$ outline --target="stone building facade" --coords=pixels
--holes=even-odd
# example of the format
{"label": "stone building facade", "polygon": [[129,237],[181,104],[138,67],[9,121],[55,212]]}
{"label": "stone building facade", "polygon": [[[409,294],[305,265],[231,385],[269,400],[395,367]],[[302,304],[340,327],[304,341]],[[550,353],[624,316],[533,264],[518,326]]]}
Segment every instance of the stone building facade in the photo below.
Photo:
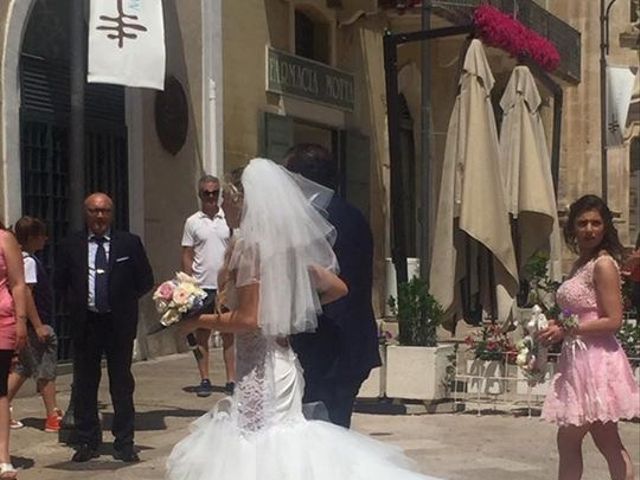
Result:
{"label": "stone building facade", "polygon": [[[564,213],[571,201],[586,193],[601,194],[600,115],[600,85],[599,78],[600,40],[599,35],[585,32],[599,32],[599,2],[549,2],[549,10],[582,32],[582,78],[579,84],[565,89],[566,101],[565,114],[563,118],[563,141],[558,203],[560,213]],[[637,205],[640,186],[637,174],[630,171],[635,161],[630,148],[631,142],[630,138],[622,147],[610,149],[608,153],[608,196],[609,204],[615,214],[620,236],[624,244],[631,245],[638,234],[638,218],[640,214]],[[620,45],[619,35],[629,28],[634,1],[618,1],[611,10],[610,31],[610,51],[607,62],[612,65],[626,65],[638,67],[639,63],[638,53]]]}
{"label": "stone building facade", "polygon": [[[184,219],[198,207],[194,183],[204,171],[220,176],[257,155],[280,160],[287,147],[302,141],[324,144],[338,157],[343,180],[339,192],[365,212],[372,226],[375,241],[374,298],[376,313],[382,317],[387,293],[386,258],[390,256],[391,226],[386,106],[382,41],[385,30],[406,31],[420,29],[420,10],[389,8],[389,2],[372,0],[164,0],[168,74],[183,100],[171,104],[170,112],[158,113],[158,93],[147,89],[119,88],[90,89],[86,130],[96,132],[88,152],[89,185],[116,192],[121,225],[143,236],[158,281],[170,277],[179,266],[179,244]],[[23,213],[41,215],[54,229],[50,254],[68,227],[64,163],[68,122],[64,82],[68,75],[66,19],[73,0],[8,0],[0,3],[0,105],[0,147],[3,152],[0,171],[0,218],[10,224]],[[598,36],[582,34],[581,48],[582,67],[580,82],[557,78],[565,93],[558,200],[560,213],[577,195],[600,190]],[[455,96],[456,71],[464,38],[441,39],[431,44],[432,74],[433,199],[436,195],[446,129]],[[416,171],[419,154],[419,123],[420,46],[414,43],[399,50],[400,82],[404,98],[402,126],[406,160]],[[629,150],[624,148],[609,154],[609,195],[625,243],[634,235],[630,223],[630,198],[638,198],[638,186],[632,183]],[[157,322],[150,299],[145,298],[138,340],[139,357],[148,357],[185,348],[171,330],[148,335]],[[582,33],[598,31],[598,2],[538,2],[541,6]],[[175,154],[166,149],[156,127],[157,120],[187,124],[184,140]],[[499,82],[505,82],[515,62],[504,53],[490,49],[489,57]],[[628,23],[631,2],[620,2],[613,11],[611,38],[616,39]],[[622,49],[615,40],[611,45],[611,62],[629,64],[637,61],[637,52]],[[418,252],[417,212],[404,219],[413,228],[410,248]],[[432,27],[452,25],[450,16],[435,14]],[[406,189],[407,202],[420,212],[416,190]],[[551,103],[544,115],[548,134],[552,135]],[[100,173],[99,164],[105,158],[115,174]],[[63,323],[62,339],[68,338],[70,326]],[[58,79],[47,86],[45,78]]]}
{"label": "stone building facade", "polygon": [[[209,37],[203,22],[220,23],[220,2],[202,2],[198,0],[164,1],[166,44],[166,74],[180,85],[181,101],[160,115],[163,121],[179,121],[186,129],[182,144],[175,155],[163,147],[156,127],[158,94],[154,90],[95,84],[86,85],[84,95],[86,170],[86,192],[97,189],[109,192],[116,202],[116,226],[129,229],[143,238],[158,281],[169,278],[180,266],[180,241],[184,219],[197,209],[196,182],[204,170],[220,174],[223,165],[215,163],[215,146],[222,148],[222,140],[210,134],[210,126],[216,115],[214,106],[205,102],[210,83],[217,80],[213,66],[216,62],[214,39]],[[82,206],[69,204],[70,180],[68,176],[70,121],[70,21],[73,9],[82,8],[86,20],[89,2],[70,0],[13,0],[0,2],[0,57],[2,61],[0,81],[1,93],[0,147],[2,151],[0,174],[0,217],[9,225],[23,214],[37,215],[48,223],[50,241],[45,257],[47,265],[53,269],[56,245],[69,230],[70,209]],[[181,348],[183,342],[166,335],[148,336],[146,331],[157,328],[156,316],[149,298],[144,298],[137,344],[137,356],[144,357]],[[57,324],[63,360],[70,357],[70,325],[61,309]],[[221,62],[221,46],[217,52]]]}

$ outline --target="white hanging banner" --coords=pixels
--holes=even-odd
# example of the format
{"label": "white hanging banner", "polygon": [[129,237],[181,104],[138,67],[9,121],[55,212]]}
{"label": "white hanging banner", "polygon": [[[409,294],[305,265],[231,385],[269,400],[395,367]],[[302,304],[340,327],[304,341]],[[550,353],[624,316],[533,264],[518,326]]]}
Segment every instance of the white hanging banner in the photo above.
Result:
{"label": "white hanging banner", "polygon": [[629,67],[607,66],[606,70],[607,90],[606,118],[607,124],[607,147],[614,147],[623,145],[627,118],[635,80],[635,76]]}
{"label": "white hanging banner", "polygon": [[88,76],[87,81],[91,83],[107,83],[164,90],[165,70],[165,42],[162,0],[91,0],[89,28]]}

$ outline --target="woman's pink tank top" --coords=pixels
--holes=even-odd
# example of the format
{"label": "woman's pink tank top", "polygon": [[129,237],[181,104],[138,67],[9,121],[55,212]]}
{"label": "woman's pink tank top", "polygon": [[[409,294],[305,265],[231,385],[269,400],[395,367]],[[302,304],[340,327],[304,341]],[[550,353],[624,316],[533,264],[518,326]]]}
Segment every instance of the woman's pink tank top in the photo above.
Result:
{"label": "woman's pink tank top", "polygon": [[[13,299],[9,291],[7,265],[4,250],[0,246],[0,350],[12,350],[15,348],[16,334],[16,325],[14,305]],[[0,240],[6,235],[10,235],[6,231],[0,230]]]}

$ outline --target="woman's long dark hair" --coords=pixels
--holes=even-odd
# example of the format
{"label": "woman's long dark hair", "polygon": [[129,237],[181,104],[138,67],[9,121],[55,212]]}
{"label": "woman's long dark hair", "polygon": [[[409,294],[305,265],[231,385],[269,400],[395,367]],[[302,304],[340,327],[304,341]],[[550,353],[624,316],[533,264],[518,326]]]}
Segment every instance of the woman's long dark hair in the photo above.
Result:
{"label": "woman's long dark hair", "polygon": [[563,229],[564,239],[570,249],[575,253],[579,253],[576,240],[575,225],[577,218],[586,211],[594,210],[598,212],[602,218],[604,223],[604,235],[602,240],[596,251],[606,250],[613,258],[620,262],[624,253],[624,248],[619,239],[617,230],[613,223],[613,216],[610,210],[604,201],[599,197],[595,195],[585,195],[571,204],[567,221]]}

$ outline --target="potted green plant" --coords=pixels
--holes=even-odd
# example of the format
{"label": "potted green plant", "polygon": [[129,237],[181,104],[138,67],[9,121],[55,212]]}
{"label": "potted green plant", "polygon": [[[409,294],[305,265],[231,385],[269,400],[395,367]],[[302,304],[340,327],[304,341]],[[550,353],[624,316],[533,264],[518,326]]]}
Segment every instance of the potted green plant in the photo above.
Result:
{"label": "potted green plant", "polygon": [[392,311],[397,318],[399,331],[398,341],[401,345],[410,346],[416,346],[433,347],[437,345],[436,327],[441,323],[444,312],[439,304],[431,294],[429,294],[427,284],[424,280],[415,277],[408,282],[400,284],[398,288],[398,298],[390,297],[389,302]]}
{"label": "potted green plant", "polygon": [[414,276],[409,282],[398,285],[398,298],[389,298],[389,304],[398,322],[398,345],[388,345],[386,351],[386,393],[388,397],[425,400],[437,400],[446,396],[446,384],[445,380],[448,361],[447,357],[453,352],[453,345],[438,345],[436,329],[442,320],[444,312],[439,304],[429,292],[427,282]]}
{"label": "potted green plant", "polygon": [[[537,304],[543,309],[547,315],[556,315],[560,312],[555,302],[555,293],[560,284],[552,280],[549,275],[549,255],[543,252],[536,252],[527,262],[524,267],[524,272],[521,291],[518,297],[518,302],[519,306],[528,309]],[[524,314],[529,314],[529,310]]]}

